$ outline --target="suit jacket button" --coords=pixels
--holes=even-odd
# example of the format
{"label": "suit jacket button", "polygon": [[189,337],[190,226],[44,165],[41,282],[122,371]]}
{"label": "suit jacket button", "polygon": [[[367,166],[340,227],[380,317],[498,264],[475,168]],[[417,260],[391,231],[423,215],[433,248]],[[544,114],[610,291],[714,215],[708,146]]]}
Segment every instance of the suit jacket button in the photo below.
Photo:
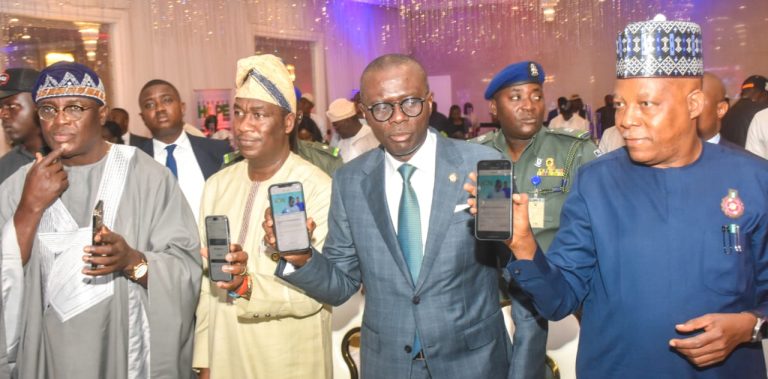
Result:
{"label": "suit jacket button", "polygon": [[412,298],[412,303],[415,304],[419,304],[420,302],[420,297],[417,295]]}
{"label": "suit jacket button", "polygon": [[410,354],[412,351],[412,347],[410,345],[406,345],[404,348],[405,352]]}

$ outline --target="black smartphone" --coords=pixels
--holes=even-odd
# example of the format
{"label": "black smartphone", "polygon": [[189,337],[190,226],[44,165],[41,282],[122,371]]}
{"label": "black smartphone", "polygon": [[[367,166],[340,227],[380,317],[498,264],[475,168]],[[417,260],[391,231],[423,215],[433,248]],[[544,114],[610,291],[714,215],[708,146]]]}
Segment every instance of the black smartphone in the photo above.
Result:
{"label": "black smartphone", "polygon": [[310,248],[310,240],[306,225],[305,199],[302,184],[298,182],[291,182],[271,185],[268,192],[274,225],[277,249],[282,254],[302,253]]}
{"label": "black smartphone", "polygon": [[511,196],[515,191],[513,176],[513,168],[510,160],[484,160],[478,162],[477,167],[478,178],[477,183],[477,212],[475,226],[475,236],[481,240],[506,240],[512,237],[512,203]]}
{"label": "black smartphone", "polygon": [[229,264],[224,258],[229,251],[230,237],[228,220],[227,216],[219,215],[210,215],[205,218],[206,236],[208,251],[209,277],[211,281],[220,281],[227,282],[233,280],[233,275],[222,270],[223,266]]}
{"label": "black smartphone", "polygon": [[[96,235],[97,235],[104,225],[103,222],[103,216],[104,210],[103,200],[98,200],[98,201],[93,211],[92,218],[92,246],[98,246],[103,244],[101,242],[97,243],[95,240]],[[91,269],[97,269],[98,265],[91,263]]]}

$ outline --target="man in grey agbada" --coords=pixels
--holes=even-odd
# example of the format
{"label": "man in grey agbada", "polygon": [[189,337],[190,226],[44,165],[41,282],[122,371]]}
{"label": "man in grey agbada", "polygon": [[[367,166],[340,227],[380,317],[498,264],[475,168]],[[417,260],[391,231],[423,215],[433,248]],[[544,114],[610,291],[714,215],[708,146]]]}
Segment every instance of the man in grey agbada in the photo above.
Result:
{"label": "man in grey agbada", "polygon": [[60,62],[43,69],[33,91],[44,138],[53,151],[46,156],[37,153],[34,162],[21,168],[0,185],[0,255],[2,271],[3,323],[0,336],[0,377],[7,377],[12,369],[16,378],[66,377],[71,378],[179,378],[192,376],[191,366],[194,318],[201,277],[199,243],[195,220],[174,178],[168,170],[132,147],[107,143],[101,137],[101,128],[107,116],[104,88],[98,76],[88,67],[75,63]]}

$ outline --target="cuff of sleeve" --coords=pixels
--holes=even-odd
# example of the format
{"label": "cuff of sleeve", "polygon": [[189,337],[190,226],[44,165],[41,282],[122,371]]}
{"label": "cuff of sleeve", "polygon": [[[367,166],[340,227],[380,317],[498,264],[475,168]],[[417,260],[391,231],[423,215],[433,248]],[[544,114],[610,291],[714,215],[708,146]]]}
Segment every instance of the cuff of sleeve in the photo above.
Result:
{"label": "cuff of sleeve", "polygon": [[295,272],[297,269],[298,268],[291,263],[286,261],[282,274],[284,276],[288,276]]}
{"label": "cuff of sleeve", "polygon": [[534,260],[518,260],[514,259],[510,260],[506,267],[506,271],[505,276],[509,276],[509,278],[518,282],[523,282],[535,279],[540,279],[550,274],[551,269],[545,256],[540,248],[538,247],[533,259]]}
{"label": "cuff of sleeve", "polygon": [[208,352],[207,345],[203,348],[198,345],[196,345],[194,349],[192,364],[192,368],[209,368],[208,356]]}
{"label": "cuff of sleeve", "polygon": [[15,361],[15,356],[19,341],[19,325],[21,321],[24,289],[24,268],[21,259],[20,248],[18,243],[14,221],[11,217],[2,228],[1,234],[2,244],[0,247],[0,267],[2,303],[3,312],[2,316],[4,322],[7,351],[11,359]]}
{"label": "cuff of sleeve", "polygon": [[275,276],[288,280],[292,275],[298,272],[307,270],[301,270],[307,267],[312,267],[313,265],[314,258],[319,252],[314,248],[316,247],[311,247],[311,255],[307,262],[302,267],[298,268],[286,260],[281,258],[278,262],[275,272]]}

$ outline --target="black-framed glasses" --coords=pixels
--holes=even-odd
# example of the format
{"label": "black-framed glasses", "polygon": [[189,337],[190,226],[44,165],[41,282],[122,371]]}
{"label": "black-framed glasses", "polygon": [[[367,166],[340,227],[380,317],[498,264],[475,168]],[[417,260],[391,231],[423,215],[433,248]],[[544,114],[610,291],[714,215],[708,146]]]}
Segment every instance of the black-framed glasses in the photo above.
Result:
{"label": "black-framed glasses", "polygon": [[400,101],[399,103],[383,102],[376,103],[366,108],[377,122],[385,122],[389,120],[394,113],[395,106],[398,105],[403,113],[404,114],[409,117],[417,117],[423,112],[423,105],[427,98],[409,97]]}
{"label": "black-framed glasses", "polygon": [[87,110],[95,108],[93,107],[85,107],[78,105],[74,104],[72,105],[68,105],[60,109],[50,105],[44,105],[39,107],[37,111],[38,115],[41,120],[48,121],[52,121],[57,115],[62,110],[68,121],[77,121],[83,118],[83,113]]}

